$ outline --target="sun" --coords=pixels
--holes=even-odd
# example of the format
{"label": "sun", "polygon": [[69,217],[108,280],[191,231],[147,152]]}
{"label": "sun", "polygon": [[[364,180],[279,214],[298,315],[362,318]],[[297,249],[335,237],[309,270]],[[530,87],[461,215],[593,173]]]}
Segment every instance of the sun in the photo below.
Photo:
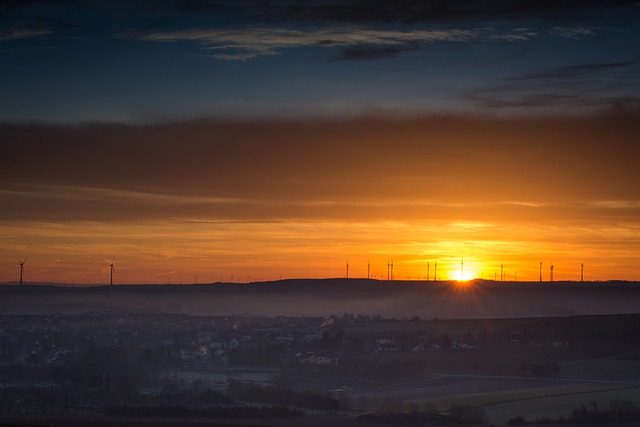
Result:
{"label": "sun", "polygon": [[453,280],[458,281],[468,281],[473,280],[474,276],[474,272],[472,271],[467,270],[463,271],[457,271],[453,272]]}

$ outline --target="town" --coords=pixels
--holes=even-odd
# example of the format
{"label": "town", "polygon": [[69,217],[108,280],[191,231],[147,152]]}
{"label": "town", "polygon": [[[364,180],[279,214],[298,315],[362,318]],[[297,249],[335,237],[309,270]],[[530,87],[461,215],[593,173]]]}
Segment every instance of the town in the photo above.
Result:
{"label": "town", "polygon": [[373,410],[422,410],[431,413],[449,411],[436,399],[414,399],[401,393],[380,394],[379,390],[390,385],[433,380],[435,374],[553,379],[564,377],[563,369],[577,359],[608,357],[636,351],[640,336],[638,315],[484,320],[397,319],[347,313],[325,317],[201,316],[177,314],[116,312],[107,311],[75,314],[5,315],[0,317],[0,370],[3,378],[0,390],[0,412],[4,417],[25,414],[93,413],[141,415],[135,409],[184,406],[191,408],[232,407],[237,404],[251,405],[250,416],[255,416],[256,405],[281,406],[288,416],[297,416],[312,411],[337,411],[348,416]]}

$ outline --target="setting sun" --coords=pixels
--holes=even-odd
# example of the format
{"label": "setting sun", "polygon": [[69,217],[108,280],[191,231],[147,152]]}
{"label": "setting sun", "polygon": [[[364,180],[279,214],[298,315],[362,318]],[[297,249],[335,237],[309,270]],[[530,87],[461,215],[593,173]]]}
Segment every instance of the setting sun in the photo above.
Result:
{"label": "setting sun", "polygon": [[453,273],[453,280],[460,281],[468,281],[473,280],[475,276],[473,272],[471,271],[458,271]]}

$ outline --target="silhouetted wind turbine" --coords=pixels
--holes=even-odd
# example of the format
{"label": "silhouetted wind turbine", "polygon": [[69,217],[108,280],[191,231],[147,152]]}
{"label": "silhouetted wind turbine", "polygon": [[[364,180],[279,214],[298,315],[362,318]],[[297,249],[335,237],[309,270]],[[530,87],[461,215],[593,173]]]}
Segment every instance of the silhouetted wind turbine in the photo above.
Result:
{"label": "silhouetted wind turbine", "polygon": [[24,260],[17,259],[19,260],[20,270],[20,287],[22,287],[23,283],[24,265],[27,259],[27,257],[26,256]]}
{"label": "silhouetted wind turbine", "polygon": [[115,255],[110,262],[109,267],[110,265],[110,286],[114,285],[113,284],[113,277],[115,273]]}
{"label": "silhouetted wind turbine", "polygon": [[580,281],[583,282],[584,280],[584,262],[581,262],[580,266],[581,268],[581,274],[580,278],[581,277]]}
{"label": "silhouetted wind turbine", "polygon": [[542,282],[542,267],[543,263],[541,262],[540,261],[539,276],[539,281]]}

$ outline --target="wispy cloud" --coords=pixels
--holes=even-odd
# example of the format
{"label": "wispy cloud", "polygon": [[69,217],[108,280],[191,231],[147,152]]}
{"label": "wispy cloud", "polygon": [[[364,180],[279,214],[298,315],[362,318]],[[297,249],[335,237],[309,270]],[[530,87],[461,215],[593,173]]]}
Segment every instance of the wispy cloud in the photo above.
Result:
{"label": "wispy cloud", "polygon": [[386,56],[396,54],[418,43],[441,42],[467,42],[478,36],[477,31],[464,29],[430,30],[423,29],[403,31],[350,27],[305,29],[269,28],[225,29],[191,29],[176,31],[129,32],[121,33],[120,37],[157,42],[165,42],[188,41],[199,42],[209,49],[223,52],[212,54],[215,58],[224,60],[245,59],[262,55],[272,55],[284,49],[300,47],[357,47],[361,50],[345,54],[340,59],[363,59],[358,54],[368,49],[370,56]]}
{"label": "wispy cloud", "polygon": [[133,201],[144,204],[160,206],[174,204],[182,204],[182,205],[207,203],[212,204],[230,204],[244,202],[240,199],[197,196],[188,196],[116,189],[83,186],[79,185],[66,185],[46,184],[26,185],[15,185],[7,189],[0,188],[0,194],[19,197],[36,198],[44,200],[60,200],[69,202],[122,201]]}
{"label": "wispy cloud", "polygon": [[589,27],[579,26],[573,26],[567,27],[558,26],[551,28],[548,32],[553,35],[557,35],[563,37],[576,40],[581,39],[585,37],[592,37],[597,35],[594,29]]}
{"label": "wispy cloud", "polygon": [[[426,44],[439,42],[464,43],[526,42],[538,38],[543,30],[539,28],[499,26],[487,26],[471,28],[439,26],[435,28],[422,25],[404,25],[401,29],[369,24],[315,27],[295,27],[271,26],[253,27],[244,25],[237,28],[191,28],[179,30],[132,30],[119,33],[118,37],[153,42],[198,42],[205,48],[215,52],[210,56],[220,60],[244,60],[260,56],[279,54],[288,49],[308,47],[343,48],[342,52],[333,56],[333,60],[349,60],[376,59],[396,56],[404,52],[420,49]],[[560,37],[573,38],[592,33],[587,27],[555,27],[547,33]],[[549,70],[549,72],[579,72],[580,65],[573,68]],[[614,66],[619,64],[592,64],[591,70],[588,63],[584,65],[586,71],[594,71],[600,65],[609,65]],[[627,65],[623,61],[620,66]]]}
{"label": "wispy cloud", "polygon": [[0,41],[11,41],[15,40],[31,38],[43,36],[51,34],[51,29],[41,26],[30,27],[26,26],[18,26],[0,30]]}
{"label": "wispy cloud", "polygon": [[[486,108],[499,109],[525,109],[544,108],[558,106],[566,106],[586,108],[594,106],[592,102],[588,102],[581,96],[570,94],[544,93],[537,94],[507,93],[501,93],[497,92],[494,94],[475,92],[475,93],[470,92],[464,95],[464,98],[474,103]],[[602,106],[599,102],[597,105]]]}
{"label": "wispy cloud", "polygon": [[523,41],[527,41],[535,38],[539,36],[538,31],[530,28],[517,28],[509,30],[503,32],[499,32],[494,29],[490,29],[490,33],[487,37],[488,40],[497,41],[518,42]]}

